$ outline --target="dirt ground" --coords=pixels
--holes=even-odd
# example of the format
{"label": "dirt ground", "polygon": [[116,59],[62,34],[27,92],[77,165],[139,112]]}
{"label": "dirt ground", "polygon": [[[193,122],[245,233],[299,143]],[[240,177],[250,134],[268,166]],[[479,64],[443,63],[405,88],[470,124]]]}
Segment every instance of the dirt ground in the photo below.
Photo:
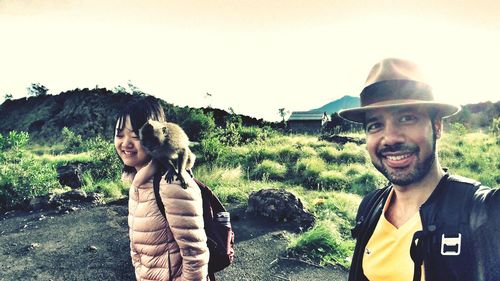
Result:
{"label": "dirt ground", "polygon": [[[125,201],[96,207],[82,206],[77,210],[66,214],[60,214],[54,211],[39,211],[35,212],[15,211],[0,215],[0,281],[21,280],[43,280],[47,281],[66,280],[135,280],[130,260],[127,227],[127,206]],[[280,258],[286,246],[284,235],[288,230],[286,224],[278,224],[246,215],[242,208],[231,208],[236,241],[236,260],[230,267],[216,274],[218,280],[226,281],[233,280],[278,280],[309,281],[313,280],[334,281],[347,279],[347,271],[331,267],[318,267],[299,261]]]}

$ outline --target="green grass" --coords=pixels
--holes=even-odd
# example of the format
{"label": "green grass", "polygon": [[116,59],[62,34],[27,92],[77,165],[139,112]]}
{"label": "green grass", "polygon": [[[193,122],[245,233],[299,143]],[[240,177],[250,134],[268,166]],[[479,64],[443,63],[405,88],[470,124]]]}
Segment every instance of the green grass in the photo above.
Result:
{"label": "green grass", "polygon": [[83,175],[83,182],[84,184],[82,188],[85,192],[98,192],[104,194],[104,201],[111,201],[122,198],[128,195],[128,192],[130,185],[121,181],[99,180],[94,180],[90,172],[85,172]]}
{"label": "green grass", "polygon": [[[209,186],[222,201],[246,205],[250,193],[265,188],[284,189],[293,193],[301,199],[306,209],[313,213],[317,219],[317,225],[306,232],[290,236],[288,251],[293,254],[303,256],[322,264],[337,264],[348,267],[354,244],[350,236],[350,230],[353,226],[357,208],[363,195],[386,184],[386,180],[371,164],[365,146],[350,143],[343,145],[329,143],[309,135],[296,135],[288,136],[275,134],[257,142],[251,142],[240,146],[215,148],[220,155],[211,161],[195,165],[194,172],[196,177]],[[479,180],[486,185],[495,187],[500,185],[500,139],[484,133],[474,133],[462,134],[458,131],[444,134],[438,145],[439,157],[442,165],[448,167],[452,174],[457,174]],[[31,154],[37,163],[44,163],[53,167],[72,162],[84,162],[97,163],[95,153],[101,151],[106,153],[104,159],[110,158],[112,149],[105,146],[95,149],[93,154],[86,152],[75,154],[64,154],[58,153],[63,148],[33,147]],[[108,200],[120,198],[127,194],[129,186],[114,179],[99,176],[94,172],[101,170],[100,163],[91,170],[84,173],[84,190],[88,192],[95,191],[102,192]],[[50,191],[62,192],[68,188],[55,185]],[[357,134],[350,136],[365,137]],[[114,166],[109,169],[120,169]],[[14,175],[17,170],[8,175]],[[12,161],[18,158],[12,157]]]}
{"label": "green grass", "polygon": [[56,165],[57,166],[63,165],[67,163],[80,162],[84,163],[93,161],[91,156],[90,153],[86,152],[82,152],[80,153],[76,153],[60,154],[56,155],[47,153],[40,154],[35,157],[42,161],[48,163],[52,163]]}
{"label": "green grass", "polygon": [[479,181],[486,186],[497,187],[500,185],[500,146],[498,142],[498,138],[491,135],[479,132],[470,133],[463,135],[453,132],[443,136],[438,145],[439,158],[442,165],[449,168],[451,173],[471,178]]}

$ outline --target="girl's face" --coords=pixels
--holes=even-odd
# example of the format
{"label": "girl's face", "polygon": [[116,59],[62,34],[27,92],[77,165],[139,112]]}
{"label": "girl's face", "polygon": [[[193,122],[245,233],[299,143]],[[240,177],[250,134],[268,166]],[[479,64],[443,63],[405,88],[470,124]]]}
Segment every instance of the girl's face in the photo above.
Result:
{"label": "girl's face", "polygon": [[114,142],[115,148],[120,158],[121,158],[125,165],[133,167],[138,170],[146,165],[150,160],[150,158],[142,146],[140,142],[139,136],[134,133],[130,120],[130,116],[127,116],[124,123],[123,129],[120,131],[118,127],[119,123],[118,121],[115,129],[115,133]]}

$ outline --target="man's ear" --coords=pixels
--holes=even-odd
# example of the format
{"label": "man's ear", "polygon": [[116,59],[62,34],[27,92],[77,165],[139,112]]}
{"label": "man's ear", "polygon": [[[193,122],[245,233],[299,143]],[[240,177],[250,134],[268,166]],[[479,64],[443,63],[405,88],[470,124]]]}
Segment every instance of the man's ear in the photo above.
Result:
{"label": "man's ear", "polygon": [[442,135],[443,127],[443,123],[442,121],[443,119],[439,117],[435,117],[433,124],[434,126],[434,130],[436,135],[436,139],[440,139],[440,138]]}

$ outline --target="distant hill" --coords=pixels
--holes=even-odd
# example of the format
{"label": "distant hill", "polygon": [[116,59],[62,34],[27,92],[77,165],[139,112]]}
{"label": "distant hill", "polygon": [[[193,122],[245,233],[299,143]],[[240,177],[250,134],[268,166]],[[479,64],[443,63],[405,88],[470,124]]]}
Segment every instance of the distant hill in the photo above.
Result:
{"label": "distant hill", "polygon": [[349,96],[347,95],[345,96],[322,106],[318,108],[309,110],[311,112],[327,112],[328,116],[343,109],[346,109],[360,106],[360,99],[357,97]]}
{"label": "distant hill", "polygon": [[[139,96],[126,93],[115,93],[104,88],[94,89],[77,89],[64,92],[57,95],[46,95],[6,101],[0,105],[0,134],[5,134],[12,130],[28,132],[33,143],[51,144],[61,140],[61,132],[63,127],[67,127],[84,138],[90,138],[100,135],[109,140],[113,138],[116,117],[124,106]],[[194,117],[199,119],[199,115],[212,115],[216,126],[224,126],[226,117],[231,114],[221,109],[206,108],[198,109],[186,107],[179,107],[161,100],[168,121],[179,123],[185,129],[192,140],[196,140],[203,128],[193,128],[198,132],[190,132],[189,128],[197,127],[193,123]],[[277,123],[266,122],[261,119],[240,115],[244,126],[277,126]]]}

